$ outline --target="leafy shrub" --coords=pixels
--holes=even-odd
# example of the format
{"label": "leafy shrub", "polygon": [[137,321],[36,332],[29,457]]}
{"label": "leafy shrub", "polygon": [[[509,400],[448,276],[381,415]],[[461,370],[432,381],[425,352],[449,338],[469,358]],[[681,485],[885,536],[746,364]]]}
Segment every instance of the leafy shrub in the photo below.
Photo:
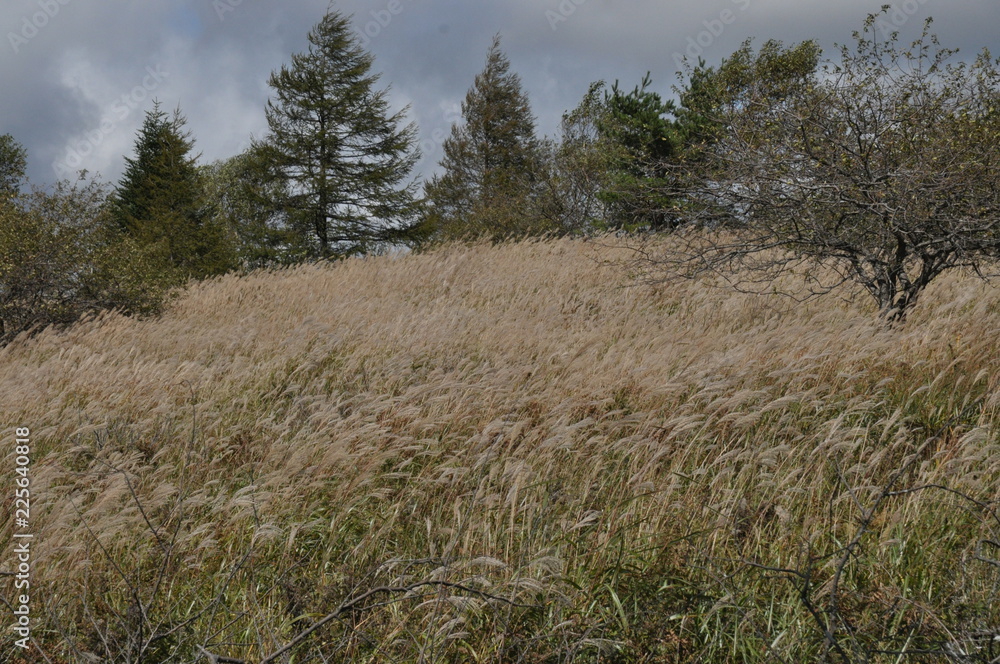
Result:
{"label": "leafy shrub", "polygon": [[109,226],[105,203],[108,188],[96,182],[74,184],[62,182],[49,191],[38,190],[0,203],[0,341],[8,341],[20,333],[54,324],[69,324],[87,313],[104,309],[117,309],[128,313],[149,314],[160,310],[167,292],[167,282],[143,249],[128,239],[121,237]]}

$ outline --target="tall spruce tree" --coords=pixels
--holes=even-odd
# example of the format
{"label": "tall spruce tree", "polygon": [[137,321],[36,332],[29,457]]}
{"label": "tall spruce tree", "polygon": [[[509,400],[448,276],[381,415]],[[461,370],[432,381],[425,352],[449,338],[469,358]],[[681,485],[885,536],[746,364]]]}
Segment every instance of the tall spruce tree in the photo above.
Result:
{"label": "tall spruce tree", "polygon": [[126,168],[112,201],[114,218],[120,231],[127,236],[177,281],[193,278],[202,278],[224,272],[232,267],[233,260],[229,239],[205,203],[203,184],[195,156],[190,156],[194,144],[184,129],[185,120],[178,110],[170,117],[156,103],[146,116],[135,143],[135,156],[126,160]]}
{"label": "tall spruce tree", "polygon": [[500,47],[500,37],[496,35],[488,52],[485,69],[477,76],[462,105],[464,124],[453,126],[451,134],[443,145],[444,157],[440,163],[446,172],[427,183],[426,193],[430,206],[427,219],[437,238],[443,240],[486,238],[498,239],[550,231],[555,225],[539,212],[538,195],[544,177],[545,163],[542,146],[535,135],[535,121],[518,75],[510,70],[510,62]]}
{"label": "tall spruce tree", "polygon": [[312,255],[328,258],[372,251],[389,244],[406,242],[414,231],[418,206],[415,197],[417,185],[409,176],[419,157],[415,124],[403,124],[407,109],[391,114],[386,89],[375,89],[381,75],[372,73],[373,57],[361,47],[348,19],[337,12],[330,12],[310,31],[308,51],[292,56],[292,63],[271,74],[269,83],[275,93],[265,109],[270,134],[256,147],[270,164],[272,175],[281,184],[270,191],[286,192],[273,204],[284,211],[289,227],[307,240]]}

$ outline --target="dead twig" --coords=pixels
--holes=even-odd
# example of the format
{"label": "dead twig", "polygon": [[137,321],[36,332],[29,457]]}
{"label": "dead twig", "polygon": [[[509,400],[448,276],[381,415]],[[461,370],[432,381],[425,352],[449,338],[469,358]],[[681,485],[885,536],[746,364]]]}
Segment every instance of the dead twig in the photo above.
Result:
{"label": "dead twig", "polygon": [[491,600],[502,602],[511,606],[523,608],[537,608],[536,606],[523,604],[457,583],[444,581],[422,581],[404,586],[382,586],[371,589],[353,599],[343,602],[337,609],[320,620],[307,629],[301,632],[287,644],[262,660],[259,664],[270,664],[300,644],[314,632],[345,614],[360,609],[359,605],[369,598],[379,594],[406,594],[423,587],[451,588],[479,596]]}

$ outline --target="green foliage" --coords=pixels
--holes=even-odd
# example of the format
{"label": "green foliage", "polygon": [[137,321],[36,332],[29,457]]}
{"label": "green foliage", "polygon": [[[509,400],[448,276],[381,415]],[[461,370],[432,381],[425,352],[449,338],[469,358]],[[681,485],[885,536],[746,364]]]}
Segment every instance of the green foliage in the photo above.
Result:
{"label": "green foliage", "polygon": [[500,36],[495,36],[488,53],[485,68],[476,78],[462,105],[463,124],[453,126],[451,136],[444,142],[443,174],[432,178],[425,188],[430,206],[425,220],[439,240],[486,238],[494,240],[556,231],[555,224],[543,212],[542,194],[546,176],[546,167],[542,145],[535,136],[535,121],[518,75],[510,71],[510,62],[500,47]]}
{"label": "green foliage", "polygon": [[283,211],[288,229],[297,234],[311,256],[327,258],[374,251],[386,245],[406,242],[412,238],[417,210],[414,182],[406,182],[419,156],[414,124],[403,125],[406,109],[391,115],[386,90],[375,89],[380,76],[372,73],[373,57],[360,46],[347,17],[330,11],[310,33],[308,52],[293,55],[291,64],[272,74],[269,81],[275,97],[269,101],[266,112],[270,133],[255,149],[270,169],[269,183],[263,191],[272,208]]}
{"label": "green foliage", "polygon": [[170,118],[157,105],[147,114],[135,144],[135,156],[126,160],[126,168],[117,188],[113,204],[114,218],[120,231],[155,260],[166,277],[180,284],[188,278],[202,278],[223,273],[233,267],[234,261],[230,240],[206,203],[201,174],[196,165],[197,157],[189,156],[194,145],[184,130],[185,120],[177,110]]}
{"label": "green foliage", "polygon": [[548,184],[548,195],[557,214],[557,225],[564,232],[577,233],[606,228],[609,211],[604,194],[612,185],[612,174],[616,166],[629,158],[623,146],[609,139],[600,129],[610,122],[608,109],[604,99],[604,82],[592,83],[587,93],[576,108],[562,115],[560,143],[550,145],[551,172]]}
{"label": "green foliage", "polygon": [[648,72],[640,84],[628,93],[622,92],[617,81],[605,95],[606,113],[601,116],[599,130],[608,142],[619,147],[620,155],[612,165],[610,186],[601,193],[608,206],[608,222],[610,227],[632,229],[643,227],[653,230],[667,230],[677,223],[668,213],[670,200],[660,195],[668,164],[674,159],[677,148],[676,128],[673,118],[676,109],[673,102],[650,90],[651,79]]}
{"label": "green foliage", "polygon": [[604,96],[609,112],[608,122],[602,127],[603,132],[625,147],[634,156],[653,163],[669,160],[675,153],[674,126],[670,118],[675,111],[675,104],[669,100],[664,101],[659,94],[648,89],[652,82],[648,72],[640,84],[627,94],[620,89],[617,81]]}
{"label": "green foliage", "polygon": [[563,223],[572,228],[590,230],[625,229],[669,230],[677,224],[671,198],[663,195],[672,165],[676,162],[683,129],[675,118],[679,112],[674,103],[651,90],[651,79],[648,73],[632,91],[624,92],[616,81],[609,91],[603,81],[593,83],[578,107],[563,116],[561,143],[554,156],[558,198],[567,216],[577,215],[576,223]]}
{"label": "green foliage", "polygon": [[307,238],[289,227],[284,212],[273,203],[288,197],[283,181],[269,177],[269,169],[259,149],[250,148],[243,153],[225,160],[219,160],[201,169],[206,199],[212,202],[217,221],[234,241],[237,260],[242,267],[249,269],[288,264],[306,259],[309,255]]}
{"label": "green foliage", "polygon": [[562,218],[559,226],[573,230],[672,230],[682,223],[684,206],[675,189],[678,171],[692,171],[701,154],[725,133],[726,125],[719,120],[720,109],[738,107],[752,90],[766,89],[768,98],[776,104],[789,93],[791,84],[816,69],[819,52],[813,41],[785,50],[779,42],[770,41],[756,54],[748,42],[716,69],[701,62],[688,73],[688,84],[678,91],[679,105],[652,90],[649,73],[628,93],[616,82],[609,91],[603,81],[593,83],[577,108],[563,116],[562,141],[553,154],[554,173],[553,194]]}
{"label": "green foliage", "polygon": [[150,252],[127,237],[122,239],[112,225],[106,204],[107,188],[97,183],[63,183],[56,184],[52,191],[35,191],[18,199],[0,202],[0,340],[6,341],[20,333],[54,324],[69,324],[89,312],[112,309],[134,314],[147,314],[157,312],[164,301],[168,285]]}
{"label": "green foliage", "polygon": [[678,113],[685,143],[698,144],[718,138],[725,125],[719,124],[721,109],[743,110],[750,105],[766,104],[776,109],[816,74],[820,64],[821,51],[816,41],[808,40],[787,48],[778,40],[769,40],[755,53],[751,40],[746,40],[738,50],[722,61],[718,68],[706,67],[703,61],[687,72],[689,79],[687,86],[679,91],[681,103]]}
{"label": "green foliage", "polygon": [[16,195],[24,179],[26,166],[26,150],[9,134],[0,135],[0,198],[6,198]]}
{"label": "green foliage", "polygon": [[[753,49],[752,40],[747,40],[717,67],[710,67],[702,60],[681,75],[686,76],[686,83],[674,89],[680,101],[676,111],[675,131],[676,151],[669,178],[661,183],[668,190],[676,187],[678,179],[692,178],[703,184],[712,182],[718,176],[716,160],[709,158],[709,151],[721,140],[726,139],[731,126],[724,118],[729,114],[739,114],[754,99],[766,99],[765,106],[776,110],[788,99],[795,87],[814,76],[819,67],[821,52],[816,42],[810,40],[788,47],[775,40],[768,40],[757,52]],[[669,203],[676,218],[684,219],[691,215],[690,201],[675,191]]]}

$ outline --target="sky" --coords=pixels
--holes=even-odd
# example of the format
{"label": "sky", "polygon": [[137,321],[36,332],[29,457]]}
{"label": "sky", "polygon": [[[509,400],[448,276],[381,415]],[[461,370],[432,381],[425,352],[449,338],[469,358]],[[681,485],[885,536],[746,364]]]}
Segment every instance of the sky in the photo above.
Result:
{"label": "sky", "polygon": [[[654,90],[670,98],[685,55],[716,64],[750,38],[758,45],[771,38],[790,44],[815,38],[831,57],[836,43],[849,43],[867,14],[878,10],[886,0],[437,0],[143,0],[2,0],[0,12],[0,134],[9,133],[28,150],[28,178],[41,186],[86,170],[109,182],[118,181],[145,113],[157,99],[166,110],[181,109],[203,164],[236,155],[268,131],[263,111],[269,95],[268,76],[308,46],[307,33],[330,9],[352,16],[361,43],[375,56],[375,68],[395,110],[409,106],[408,117],[417,123],[423,157],[414,174],[425,179],[435,172],[451,124],[460,118],[460,103],[483,65],[490,42],[496,33],[531,101],[540,135],[557,137],[561,115],[578,104],[592,82],[605,79],[630,90],[650,71]],[[960,57],[970,58],[985,47],[1000,56],[1000,2],[996,0],[896,0],[878,27],[880,33],[896,29],[907,43],[920,34],[925,17],[934,16],[934,30],[944,46],[960,48]]]}

